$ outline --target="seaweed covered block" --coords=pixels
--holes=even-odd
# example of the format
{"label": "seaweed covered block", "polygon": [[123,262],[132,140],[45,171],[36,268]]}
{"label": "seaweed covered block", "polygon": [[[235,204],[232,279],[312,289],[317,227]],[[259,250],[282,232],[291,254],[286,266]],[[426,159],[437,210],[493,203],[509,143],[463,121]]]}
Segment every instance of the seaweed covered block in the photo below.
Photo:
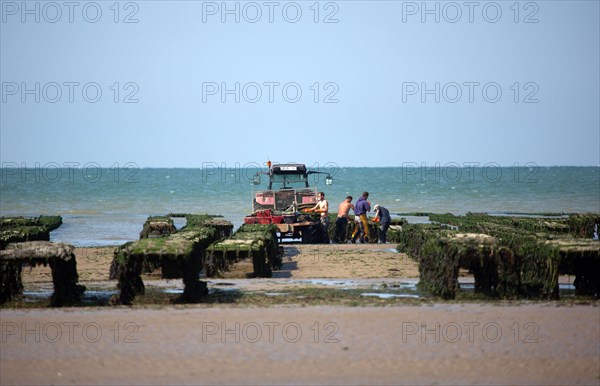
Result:
{"label": "seaweed covered block", "polygon": [[403,226],[401,225],[390,225],[390,227],[387,232],[387,241],[391,243],[395,243],[397,244],[401,241],[402,237]]}
{"label": "seaweed covered block", "polygon": [[[140,241],[125,244],[116,251],[110,270],[109,279],[119,279],[120,294],[111,299],[112,304],[131,304],[136,294],[144,293],[144,286],[141,276],[142,272],[149,272],[160,267],[162,276],[167,279],[182,278],[185,286],[181,301],[194,302],[199,300],[201,296],[208,292],[207,285],[199,280],[200,273],[206,262],[206,249],[209,245],[230,235],[233,225],[220,216],[171,213],[165,216],[149,216],[140,235]],[[187,225],[177,232],[171,217],[186,217]]]}
{"label": "seaweed covered block", "polygon": [[229,221],[225,220],[221,218],[215,218],[205,221],[204,226],[214,228],[217,233],[217,239],[224,239],[230,237],[233,231],[233,224]]}
{"label": "seaweed covered block", "polygon": [[218,232],[212,227],[197,227],[186,228],[167,237],[147,238],[124,244],[115,253],[115,275],[119,282],[120,294],[112,297],[111,304],[131,304],[137,294],[143,293],[144,287],[141,276],[144,265],[150,264],[161,267],[162,277],[167,278],[183,278],[184,292],[179,300],[185,302],[196,302],[208,292],[206,283],[200,281],[199,276],[203,266],[206,255],[206,248],[217,239]]}
{"label": "seaweed covered block", "polygon": [[464,217],[461,218],[450,213],[441,214],[433,213],[426,213],[432,223],[449,225],[456,226],[462,225],[463,221],[464,221]]}
{"label": "seaweed covered block", "polygon": [[496,237],[500,246],[508,248],[513,255],[514,262],[519,266],[521,289],[521,293],[528,297],[538,297],[558,299],[559,295],[558,290],[558,269],[560,261],[560,257],[557,249],[548,244],[536,234],[517,230],[506,227],[498,227],[500,228],[490,229],[490,233]]}
{"label": "seaweed covered block", "polygon": [[464,232],[474,232],[479,227],[493,228],[498,226],[501,227],[509,227],[516,230],[531,232],[562,233],[568,232],[569,228],[567,222],[567,218],[558,216],[552,218],[530,216],[496,216],[483,213],[468,213],[464,216],[457,216],[448,213],[444,214],[436,214],[430,213],[429,217],[432,222],[453,227],[457,227]]}
{"label": "seaweed covered block", "polygon": [[282,263],[280,252],[277,239],[277,226],[273,224],[243,224],[230,238],[213,244],[207,250],[208,254],[205,266],[207,276],[215,276],[228,269],[231,264],[246,258],[251,258],[253,262],[253,271],[251,276],[258,277],[271,277],[273,269],[279,269]]}
{"label": "seaweed covered block", "polygon": [[441,236],[441,228],[439,225],[419,224],[407,224],[400,229],[396,229],[397,250],[408,254],[412,258],[419,262],[425,243],[431,238],[437,238]]}
{"label": "seaweed covered block", "polygon": [[495,257],[495,239],[489,235],[483,234],[468,234],[458,233],[448,240],[447,249],[453,249],[452,253],[458,254],[460,261],[460,266],[468,269],[473,273],[475,282],[475,291],[483,293],[487,295],[493,295],[498,284],[498,278],[497,263]]}
{"label": "seaweed covered block", "polygon": [[207,276],[215,276],[229,268],[229,266],[235,262],[248,258],[252,259],[253,265],[253,273],[249,276],[260,277],[270,277],[272,273],[271,266],[269,259],[269,252],[265,241],[261,235],[255,235],[255,237],[247,239],[230,239],[222,241],[212,245],[208,248],[209,262],[206,267]]}
{"label": "seaweed covered block", "polygon": [[49,232],[59,227],[62,223],[62,216],[46,216],[42,215],[38,217],[0,217],[0,230],[4,230],[17,227],[26,226],[40,226],[46,228]]}
{"label": "seaweed covered block", "polygon": [[546,244],[552,246],[558,250],[559,260],[559,265],[558,269],[559,273],[564,274],[575,275],[574,285],[576,295],[583,295],[600,297],[600,242],[588,239],[566,238],[551,240],[546,241]]}
{"label": "seaweed covered block", "polygon": [[47,228],[37,225],[28,225],[26,226],[19,226],[1,230],[0,233],[0,249],[4,249],[9,243],[15,243],[33,241],[49,241],[50,236]]}
{"label": "seaweed covered block", "polygon": [[597,232],[600,236],[600,214],[589,213],[587,214],[574,214],[569,216],[568,223],[570,233],[576,237],[581,238],[587,238],[592,239],[594,236],[594,232]]}
{"label": "seaweed covered block", "polygon": [[266,245],[268,258],[273,269],[278,269],[281,265],[281,252],[279,246],[277,235],[278,227],[273,224],[243,224],[238,230],[234,236],[237,238],[247,238],[248,236],[243,234],[250,233],[261,236]]}
{"label": "seaweed covered block", "polygon": [[578,254],[575,264],[575,278],[574,282],[575,290],[575,294],[578,295],[593,296],[600,299],[600,253],[597,251],[582,251],[576,254]]}
{"label": "seaweed covered block", "polygon": [[[488,295],[495,295],[499,282],[496,254],[495,239],[486,234],[454,234],[450,236],[428,237],[422,247],[419,264],[420,279],[419,286],[435,296],[439,296],[445,299],[453,299],[459,287],[458,280],[458,271],[460,267],[468,268],[473,272],[475,280],[475,291]],[[425,240],[420,235],[417,240]]]}
{"label": "seaweed covered block", "polygon": [[49,265],[51,269],[54,291],[50,300],[50,306],[57,307],[73,304],[79,301],[83,292],[85,291],[85,287],[78,284],[78,276],[74,251],[74,246],[62,243],[54,243],[47,241],[32,241],[26,242],[9,244],[5,250],[0,251],[0,262],[1,276],[3,281],[0,285],[1,290],[0,298],[1,302],[9,300],[21,294],[23,289],[20,276],[21,271],[20,266],[24,264],[31,266],[42,265]]}
{"label": "seaweed covered block", "polygon": [[435,295],[447,299],[453,299],[459,287],[458,282],[458,271],[460,267],[468,269],[473,273],[475,282],[475,291],[490,296],[498,296],[511,299],[519,297],[521,289],[520,270],[519,260],[509,248],[498,246],[495,238],[485,234],[475,234],[455,233],[444,231],[425,233],[421,229],[421,233],[413,232],[411,237],[406,239],[418,250],[420,279],[419,287]]}
{"label": "seaweed covered block", "polygon": [[420,254],[419,269],[419,273],[420,279],[418,285],[419,289],[429,292],[434,296],[438,296],[444,299],[453,299],[459,287],[458,278],[460,258],[460,254],[456,248],[448,248],[448,239],[442,238],[438,239],[430,238],[425,243]]}
{"label": "seaweed covered block", "polygon": [[62,225],[62,217],[60,216],[45,216],[43,215],[37,218],[37,219],[40,225],[44,227],[50,231],[54,230],[58,228]]}
{"label": "seaweed covered block", "polygon": [[[426,252],[425,245],[432,239],[448,239],[436,248],[440,258],[454,265],[454,260],[449,258],[457,252],[460,256],[460,265],[471,270],[475,277],[476,290],[491,295],[506,298],[516,298],[523,296],[559,299],[558,274],[575,274],[576,294],[598,297],[600,283],[600,243],[592,239],[597,224],[600,229],[600,216],[596,214],[576,214],[566,217],[562,214],[517,216],[495,216],[479,213],[468,213],[464,216],[455,216],[451,214],[429,214],[429,219],[440,228],[436,230],[424,225],[404,225],[399,233],[394,231],[394,238],[398,243],[398,250],[420,260],[428,252],[427,259],[435,248],[430,244]],[[495,239],[493,244],[486,247],[480,243],[476,250],[471,242],[461,245],[450,232],[455,231],[476,234],[484,234]],[[428,281],[432,273],[427,270],[437,270],[438,276],[445,271],[428,260],[423,270]],[[446,289],[438,291],[441,281],[436,278],[434,289],[444,296],[452,296],[452,284]],[[426,281],[423,285],[427,287],[431,284]],[[448,249],[442,255],[441,249]],[[569,232],[577,237],[568,236]],[[449,227],[454,231],[444,230]]]}
{"label": "seaweed covered block", "polygon": [[140,239],[152,237],[160,237],[167,236],[177,231],[174,225],[173,221],[170,217],[164,216],[152,216],[147,218],[140,233]]}
{"label": "seaweed covered block", "polygon": [[14,217],[0,217],[0,230],[4,230],[16,227],[25,226],[38,225],[36,218]]}
{"label": "seaweed covered block", "polygon": [[128,245],[127,250],[127,255],[136,255],[151,259],[165,257],[175,259],[191,253],[193,248],[193,243],[185,238],[181,237],[176,238],[172,237],[165,237],[163,238],[147,238],[141,239]]}
{"label": "seaweed covered block", "polygon": [[35,218],[17,217],[0,217],[0,249],[4,249],[9,243],[13,243],[31,241],[49,241],[51,231],[59,227],[62,223],[62,217],[58,216],[40,216]]}
{"label": "seaweed covered block", "polygon": [[21,295],[23,291],[23,286],[21,278],[22,266],[21,262],[12,261],[4,258],[6,251],[0,251],[0,305]]}
{"label": "seaweed covered block", "polygon": [[155,264],[158,263],[169,272],[168,277],[172,278],[177,277],[181,277],[183,269],[183,264],[180,264],[180,260],[186,259],[192,252],[192,242],[185,240],[169,240],[169,236],[162,238],[148,238],[126,244],[117,249],[114,260],[117,262],[116,275],[120,292],[111,299],[111,303],[116,304],[131,304],[136,296],[145,292],[145,288],[141,276],[144,266],[149,263]]}
{"label": "seaweed covered block", "polygon": [[176,212],[172,212],[168,214],[165,216],[172,218],[184,218],[189,214],[185,213]]}
{"label": "seaweed covered block", "polygon": [[[118,295],[114,295],[111,299],[111,304],[120,304],[131,305],[136,295],[145,294],[145,287],[141,277],[143,265],[143,258],[133,256],[129,255],[128,250],[132,243],[132,241],[121,246],[115,250],[113,262],[111,266],[111,276],[118,280],[117,287],[120,291]],[[113,275],[113,266],[115,266]]]}
{"label": "seaweed covered block", "polygon": [[547,231],[547,227],[537,219],[523,219],[531,223],[529,225],[511,218],[494,219],[490,221],[483,217],[481,222],[470,226],[493,236],[498,240],[498,244],[507,248],[512,252],[514,261],[520,268],[521,293],[526,296],[558,299],[559,295],[558,288],[558,269],[560,258],[556,249],[544,243],[547,238],[552,237]]}
{"label": "seaweed covered block", "polygon": [[509,248],[502,246],[496,250],[495,257],[497,268],[497,272],[498,282],[496,290],[497,294],[502,298],[507,299],[518,299],[521,295],[521,290],[520,259]]}
{"label": "seaweed covered block", "polygon": [[185,228],[201,227],[205,226],[205,222],[215,219],[221,218],[223,217],[218,215],[202,214],[186,214],[185,216],[186,220],[186,224]]}
{"label": "seaweed covered block", "polygon": [[[507,281],[499,282],[499,295],[505,297],[515,297],[515,292],[535,297],[558,298],[558,266],[560,258],[555,249],[543,244],[545,240],[555,234],[564,233],[564,219],[557,219],[550,222],[545,218],[527,217],[495,216],[476,213],[469,213],[465,216],[457,216],[445,215],[441,218],[434,215],[430,217],[449,222],[463,232],[483,233],[494,237],[497,242],[497,247],[506,247],[513,256],[508,259],[509,254],[506,250],[500,255],[507,259],[499,269],[510,269],[512,273],[501,271]],[[497,255],[495,262],[499,263]],[[519,288],[515,288],[518,282]],[[519,269],[518,273],[513,270]]]}
{"label": "seaweed covered block", "polygon": [[233,228],[233,224],[229,221],[222,218],[223,217],[218,215],[200,214],[185,214],[186,222],[186,226],[181,230],[188,230],[194,228],[200,228],[207,227],[214,228],[217,233],[217,239],[224,239],[228,237],[232,234]]}
{"label": "seaweed covered block", "polygon": [[59,227],[62,223],[62,217],[58,216],[40,216],[36,218],[16,217],[4,217],[0,218],[0,249],[4,249],[9,243],[32,241],[49,241],[51,231]]}
{"label": "seaweed covered block", "polygon": [[217,276],[222,272],[228,270],[229,266],[235,262],[241,260],[250,256],[249,250],[250,250],[252,242],[251,240],[224,240],[210,245],[207,249],[207,255],[204,266],[205,273],[207,277],[213,277]]}
{"label": "seaweed covered block", "polygon": [[208,227],[185,228],[174,234],[169,239],[176,240],[185,240],[193,242],[195,248],[200,248],[204,251],[209,245],[218,240],[219,235],[216,229],[212,227]]}

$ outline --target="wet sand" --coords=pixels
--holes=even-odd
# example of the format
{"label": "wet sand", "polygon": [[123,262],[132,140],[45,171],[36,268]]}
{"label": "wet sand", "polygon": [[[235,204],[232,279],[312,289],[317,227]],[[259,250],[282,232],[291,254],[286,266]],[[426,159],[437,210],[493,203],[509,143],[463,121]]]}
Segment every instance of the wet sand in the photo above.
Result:
{"label": "wet sand", "polygon": [[[583,305],[566,302],[530,302],[450,303],[380,307],[302,306],[241,307],[230,304],[142,307],[117,307],[14,310],[1,310],[0,384],[375,384],[600,384],[600,308],[597,300]],[[295,281],[311,278],[393,279],[418,277],[415,263],[401,254],[390,252],[394,245],[368,245],[312,246],[287,246],[283,269],[275,274],[280,277],[256,282],[259,287],[272,288],[268,280]],[[112,248],[87,248],[76,251],[81,281],[107,281]],[[25,287],[50,282],[49,268],[24,269]],[[245,269],[242,262],[237,273],[241,275]],[[233,276],[222,280],[235,281],[235,269]],[[253,281],[239,279],[239,285]]]}
{"label": "wet sand", "polygon": [[[395,252],[395,244],[339,244],[319,245],[285,244],[284,264],[281,270],[274,272],[274,278],[418,278],[418,264],[405,254]],[[95,282],[108,280],[109,270],[115,247],[95,247],[93,248],[75,248],[77,267],[80,282]],[[51,272],[49,267],[39,266],[31,269],[27,267],[23,270],[23,280],[24,284],[51,282]],[[235,265],[230,272],[225,273],[224,278],[244,278],[246,273],[252,271],[252,264],[249,260]]]}

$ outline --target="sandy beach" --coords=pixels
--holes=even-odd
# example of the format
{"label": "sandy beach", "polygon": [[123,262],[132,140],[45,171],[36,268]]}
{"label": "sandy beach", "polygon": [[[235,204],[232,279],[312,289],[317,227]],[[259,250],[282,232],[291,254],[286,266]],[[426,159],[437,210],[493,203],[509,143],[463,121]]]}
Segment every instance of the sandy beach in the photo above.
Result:
{"label": "sandy beach", "polygon": [[557,307],[550,304],[507,306],[470,304],[440,304],[427,307],[357,308],[325,307],[225,308],[200,309],[196,308],[70,310],[2,311],[2,384],[344,384],[598,384],[599,358],[598,348],[600,319],[598,307],[582,306]]}
{"label": "sandy beach", "polygon": [[[266,306],[241,306],[236,303],[158,306],[12,309],[1,309],[0,383],[4,385],[21,384],[524,384],[573,384],[596,385],[600,383],[600,308],[597,301],[577,302],[507,302],[393,303],[351,306],[328,304],[307,306],[301,302]],[[242,262],[216,284],[225,281],[253,291],[285,286],[307,287],[310,278],[355,279],[368,286],[377,281],[394,282],[419,278],[417,265],[403,254],[393,252],[393,245],[287,245],[283,268],[269,280],[240,279],[248,268]],[[81,248],[76,251],[81,283],[106,282],[113,248]],[[41,267],[23,271],[26,289],[49,282],[49,270]],[[158,277],[150,275],[145,278],[149,283]]]}

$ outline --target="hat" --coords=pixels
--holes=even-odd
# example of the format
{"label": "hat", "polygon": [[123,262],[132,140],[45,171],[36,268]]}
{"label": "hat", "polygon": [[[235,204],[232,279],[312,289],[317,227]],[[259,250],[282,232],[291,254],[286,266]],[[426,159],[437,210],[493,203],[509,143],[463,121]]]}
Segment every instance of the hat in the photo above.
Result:
{"label": "hat", "polygon": [[376,204],[373,208],[374,211],[377,211],[379,208],[379,204]]}

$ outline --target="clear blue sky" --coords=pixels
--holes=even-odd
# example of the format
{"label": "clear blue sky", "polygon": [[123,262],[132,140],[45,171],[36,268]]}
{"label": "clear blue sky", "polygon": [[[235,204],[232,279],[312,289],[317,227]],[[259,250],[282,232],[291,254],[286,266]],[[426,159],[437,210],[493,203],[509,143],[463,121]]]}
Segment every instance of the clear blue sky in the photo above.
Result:
{"label": "clear blue sky", "polygon": [[426,2],[381,1],[227,2],[225,11],[222,2],[169,1],[98,2],[55,3],[32,1],[2,1],[0,30],[2,99],[0,106],[0,156],[2,163],[95,163],[107,167],[132,161],[141,167],[201,167],[203,162],[234,163],[264,162],[267,157],[278,162],[296,161],[309,164],[333,162],[342,166],[400,166],[405,162],[435,164],[474,162],[507,165],[531,162],[541,165],[600,165],[599,1],[474,2]]}

